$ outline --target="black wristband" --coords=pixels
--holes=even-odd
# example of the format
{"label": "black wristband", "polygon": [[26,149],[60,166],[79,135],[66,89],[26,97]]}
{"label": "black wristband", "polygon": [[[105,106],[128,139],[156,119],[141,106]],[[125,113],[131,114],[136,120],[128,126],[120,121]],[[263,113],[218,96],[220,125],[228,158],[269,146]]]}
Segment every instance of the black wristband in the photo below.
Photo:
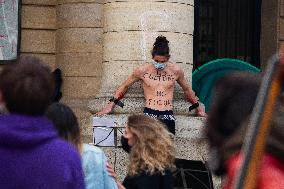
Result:
{"label": "black wristband", "polygon": [[108,101],[113,102],[115,103],[113,104],[120,106],[122,109],[124,105],[120,100],[113,97]]}
{"label": "black wristband", "polygon": [[193,111],[192,110],[199,107],[199,103],[197,102],[193,104],[189,107],[189,111]]}
{"label": "black wristband", "polygon": [[115,103],[113,104],[117,104],[119,100],[113,97],[108,101],[113,102]]}

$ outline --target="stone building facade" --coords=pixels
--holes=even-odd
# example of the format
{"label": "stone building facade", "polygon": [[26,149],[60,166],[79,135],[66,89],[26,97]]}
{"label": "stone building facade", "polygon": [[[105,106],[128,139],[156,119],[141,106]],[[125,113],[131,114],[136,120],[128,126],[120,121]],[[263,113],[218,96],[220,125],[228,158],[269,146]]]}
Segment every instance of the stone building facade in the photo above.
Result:
{"label": "stone building facade", "polygon": [[[172,61],[177,62],[184,70],[189,81],[191,80],[191,76],[193,61],[194,0],[127,0],[123,1],[107,0],[22,0],[22,6],[21,15],[22,19],[21,44],[21,54],[38,56],[53,69],[60,68],[63,72],[63,101],[72,107],[79,119],[85,142],[92,142],[92,117],[108,100],[113,94],[115,90],[138,65],[151,60],[150,51],[155,38],[160,34],[165,35],[170,41],[171,56]],[[176,140],[178,157],[190,159],[203,160],[207,158],[204,142],[200,142],[203,119],[190,116],[187,111],[188,105],[182,98],[182,90],[177,86],[175,96],[175,112],[178,118]],[[269,56],[277,52],[280,42],[284,41],[284,0],[262,0],[262,24],[261,47],[262,68]],[[141,87],[138,83],[130,89],[124,100],[126,105],[124,109],[116,108],[115,114],[110,116],[114,118],[123,126],[128,114],[141,112],[143,107],[143,96]],[[120,162],[119,168],[123,176],[125,172],[125,155],[121,150],[113,149],[104,149],[112,161]]]}
{"label": "stone building facade", "polygon": [[[115,90],[138,65],[151,60],[150,53],[155,38],[160,34],[164,35],[170,40],[171,57],[172,61],[177,62],[184,70],[190,82],[192,66],[194,6],[193,0],[181,0],[177,1],[169,0],[163,2],[150,0],[144,1],[132,0],[123,2],[110,0],[22,0],[22,31],[21,54],[38,56],[53,69],[60,68],[63,73],[63,101],[72,107],[79,119],[82,130],[84,142],[92,142],[92,117],[108,100],[113,94]],[[179,158],[196,159],[201,160],[206,158],[204,143],[199,143],[200,129],[203,122],[203,118],[197,118],[186,115],[188,106],[182,98],[181,89],[177,86],[175,97],[175,111],[179,120],[176,140]],[[124,126],[127,116],[131,113],[141,113],[143,108],[143,96],[140,84],[136,84],[129,90],[124,101],[126,105],[124,109],[115,108],[115,114],[109,117],[115,117],[119,125]],[[127,159],[121,149],[106,148],[105,151],[112,162],[118,162],[116,166],[121,176],[125,175]]]}
{"label": "stone building facade", "polygon": [[[127,1],[123,2],[96,0],[22,0],[22,32],[21,55],[34,55],[40,57],[53,69],[58,67],[62,69],[64,75],[63,94],[63,101],[71,105],[76,111],[79,118],[90,117],[95,111],[99,110],[119,85],[132,71],[138,65],[151,60],[150,51],[156,36],[160,34],[164,35],[172,42],[170,47],[173,61],[178,62],[190,80],[192,64],[193,16],[194,5],[192,0],[168,1],[163,2],[149,1]],[[125,100],[127,105],[124,110],[115,110],[119,113],[141,112],[143,104],[142,88],[137,85],[131,88]],[[186,107],[182,107],[183,102],[178,100],[180,91],[177,87],[177,111],[181,114],[186,113]],[[88,125],[88,122],[81,125]],[[89,131],[83,134],[88,135]]]}

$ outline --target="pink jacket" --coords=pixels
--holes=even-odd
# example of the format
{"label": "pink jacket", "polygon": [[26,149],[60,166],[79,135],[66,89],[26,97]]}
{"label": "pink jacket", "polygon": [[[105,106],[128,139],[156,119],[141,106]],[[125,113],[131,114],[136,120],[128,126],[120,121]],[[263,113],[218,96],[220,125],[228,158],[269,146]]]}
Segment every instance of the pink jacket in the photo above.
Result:
{"label": "pink jacket", "polygon": [[[262,163],[260,170],[256,189],[284,189],[284,163],[277,159],[271,155],[266,153],[263,158]],[[236,175],[236,173],[239,169],[241,165],[241,158],[240,153],[237,153],[227,160],[225,164],[227,171],[227,179],[222,188],[223,189],[232,189],[234,179]]]}

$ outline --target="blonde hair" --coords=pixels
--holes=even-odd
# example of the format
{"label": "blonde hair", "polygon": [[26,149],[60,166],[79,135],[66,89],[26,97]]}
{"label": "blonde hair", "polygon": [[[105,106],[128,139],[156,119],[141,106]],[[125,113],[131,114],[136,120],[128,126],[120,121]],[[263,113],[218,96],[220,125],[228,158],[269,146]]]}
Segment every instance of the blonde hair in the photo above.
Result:
{"label": "blonde hair", "polygon": [[128,168],[128,175],[131,176],[138,174],[141,171],[145,171],[151,175],[157,172],[164,173],[165,169],[168,169],[174,167],[175,150],[172,138],[171,140],[171,135],[165,128],[163,124],[159,121],[151,118],[144,115],[133,115],[128,118],[127,125],[129,129],[133,134],[135,142],[131,149],[130,156],[130,162]]}

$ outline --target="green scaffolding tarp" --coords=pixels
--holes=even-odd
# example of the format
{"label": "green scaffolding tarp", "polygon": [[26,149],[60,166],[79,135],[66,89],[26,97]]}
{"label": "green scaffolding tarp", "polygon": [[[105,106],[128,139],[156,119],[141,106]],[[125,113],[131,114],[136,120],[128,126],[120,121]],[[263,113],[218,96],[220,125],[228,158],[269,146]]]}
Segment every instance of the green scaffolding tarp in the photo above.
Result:
{"label": "green scaffolding tarp", "polygon": [[209,110],[211,101],[211,92],[214,85],[217,80],[222,77],[234,71],[246,71],[254,73],[259,73],[260,71],[261,70],[253,66],[246,62],[239,60],[227,58],[223,58],[225,59],[219,59],[211,61],[203,65],[195,70],[192,75],[192,87],[196,94],[199,98],[199,101],[203,103],[205,106],[206,113]]}

